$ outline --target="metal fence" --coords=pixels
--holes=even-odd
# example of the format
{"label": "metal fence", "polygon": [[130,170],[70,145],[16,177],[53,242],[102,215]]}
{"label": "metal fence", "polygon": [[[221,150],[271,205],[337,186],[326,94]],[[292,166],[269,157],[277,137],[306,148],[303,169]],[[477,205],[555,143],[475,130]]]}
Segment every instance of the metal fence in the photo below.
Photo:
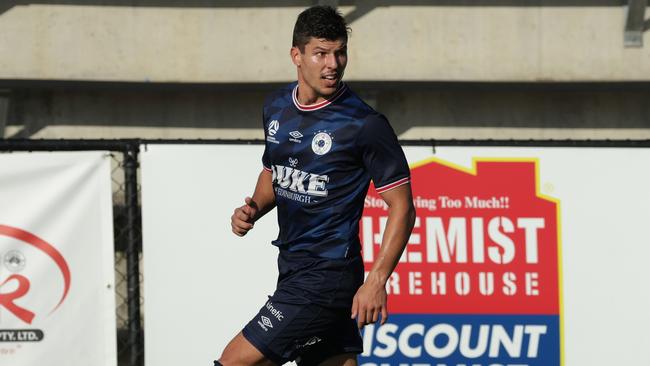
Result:
{"label": "metal fence", "polygon": [[63,140],[54,141],[32,140],[0,140],[0,152],[25,151],[71,151],[94,150],[110,151],[112,157],[111,168],[114,230],[116,317],[118,366],[142,366],[144,362],[144,344],[142,303],[143,299],[140,292],[142,281],[141,209],[139,203],[138,164],[139,141],[133,140],[108,141],[96,140],[81,140],[77,141]]}
{"label": "metal fence", "polygon": [[139,366],[143,364],[144,357],[143,320],[142,305],[143,299],[139,290],[142,283],[141,268],[142,259],[141,220],[139,198],[137,148],[113,154],[112,168],[113,208],[115,251],[115,278],[118,360],[118,365],[129,366]]}
{"label": "metal fence", "polygon": [[[116,301],[118,358],[118,366],[142,366],[144,362],[144,314],[142,310],[143,298],[141,294],[141,286],[143,279],[141,274],[142,252],[141,217],[139,175],[139,147],[143,144],[171,143],[180,144],[251,144],[263,142],[250,140],[50,140],[0,140],[0,153],[19,151],[84,151],[95,150],[110,151],[112,156],[112,181],[114,220]],[[592,141],[558,140],[439,140],[417,140],[413,141],[402,141],[403,145],[431,146],[434,150],[438,146],[500,146],[555,147],[650,147],[650,140],[627,140],[623,141],[609,140]]]}

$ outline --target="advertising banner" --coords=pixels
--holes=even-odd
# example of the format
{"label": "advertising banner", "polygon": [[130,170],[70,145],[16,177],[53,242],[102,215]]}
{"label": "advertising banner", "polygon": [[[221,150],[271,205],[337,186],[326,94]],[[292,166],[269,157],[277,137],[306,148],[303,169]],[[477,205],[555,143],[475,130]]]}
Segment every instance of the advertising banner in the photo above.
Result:
{"label": "advertising banner", "polygon": [[[645,284],[649,274],[650,207],[650,149],[600,148],[431,147],[405,146],[405,152],[410,165],[417,220],[407,248],[387,286],[389,297],[387,323],[370,325],[363,330],[364,352],[358,359],[362,366],[525,366],[649,364],[650,292]],[[143,155],[143,222],[144,226],[147,365],[212,364],[230,339],[254,316],[272,292],[277,278],[276,249],[269,242],[277,237],[275,210],[255,224],[255,228],[242,239],[230,232],[231,213],[253,190],[261,167],[262,146],[178,146],[150,145]],[[366,270],[370,270],[378,252],[387,218],[387,206],[371,185],[359,227]]]}
{"label": "advertising banner", "polygon": [[[471,168],[456,165],[436,157],[411,165],[412,187],[417,215],[414,231],[399,264],[388,283],[392,316],[387,324],[380,327],[369,325],[364,332],[364,362],[383,364],[429,364],[435,359],[437,365],[560,365],[561,347],[560,333],[559,238],[559,202],[538,192],[538,161],[533,159],[475,159]],[[366,199],[361,228],[364,260],[369,271],[378,252],[387,217],[387,205],[372,188]]]}
{"label": "advertising banner", "polygon": [[204,145],[150,145],[141,147],[144,282],[145,338],[145,366],[212,365],[226,345],[267,301],[267,295],[272,294],[277,276],[277,249],[269,243],[278,234],[275,209],[254,225],[255,229],[244,237],[237,237],[231,231],[230,218],[235,208],[244,204],[244,198],[251,195],[261,169],[262,146]]}
{"label": "advertising banner", "polygon": [[112,210],[110,168],[110,156],[103,152],[85,152],[81,153],[16,153],[0,155],[0,268],[0,364],[18,366],[52,365],[57,366],[116,365],[115,301],[114,296]]}

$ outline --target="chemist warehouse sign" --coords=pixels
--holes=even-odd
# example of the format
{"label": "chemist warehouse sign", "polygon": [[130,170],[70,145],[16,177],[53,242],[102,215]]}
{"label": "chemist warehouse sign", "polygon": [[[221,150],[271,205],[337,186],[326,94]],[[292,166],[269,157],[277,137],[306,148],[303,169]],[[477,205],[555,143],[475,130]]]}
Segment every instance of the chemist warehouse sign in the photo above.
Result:
{"label": "chemist warehouse sign", "polygon": [[[552,366],[561,364],[561,336],[559,265],[559,202],[538,193],[538,163],[535,159],[517,160],[475,160],[473,169],[466,169],[435,158],[411,166],[412,186],[417,215],[415,226],[406,250],[388,284],[390,317],[385,325],[367,325],[363,331],[364,352],[360,360],[362,365],[503,366],[509,365]],[[388,211],[377,193],[371,188],[360,227],[364,261],[369,271],[378,252]]]}

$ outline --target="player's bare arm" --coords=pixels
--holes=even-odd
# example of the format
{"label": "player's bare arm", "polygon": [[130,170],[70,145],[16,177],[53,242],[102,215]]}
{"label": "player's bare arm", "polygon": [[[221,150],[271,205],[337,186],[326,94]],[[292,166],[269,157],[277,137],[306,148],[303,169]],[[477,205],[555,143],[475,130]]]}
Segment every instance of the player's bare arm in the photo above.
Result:
{"label": "player's bare arm", "polygon": [[411,234],[415,220],[415,215],[410,184],[406,184],[380,194],[388,206],[388,218],[382,242],[378,256],[364,283],[359,289],[353,299],[351,318],[357,318],[357,322],[360,328],[367,324],[376,322],[381,313],[381,324],[384,324],[388,316],[386,283],[395,268]]}
{"label": "player's bare arm", "polygon": [[253,196],[244,198],[245,204],[235,209],[231,219],[232,232],[239,236],[244,236],[247,232],[253,228],[255,222],[275,207],[275,197],[272,184],[272,173],[264,168],[259,175]]}

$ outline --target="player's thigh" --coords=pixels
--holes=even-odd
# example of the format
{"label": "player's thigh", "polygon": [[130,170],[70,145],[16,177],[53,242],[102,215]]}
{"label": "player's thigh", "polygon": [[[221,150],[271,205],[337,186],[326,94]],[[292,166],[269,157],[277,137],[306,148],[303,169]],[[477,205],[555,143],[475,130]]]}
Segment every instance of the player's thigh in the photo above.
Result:
{"label": "player's thigh", "polygon": [[357,359],[357,355],[353,353],[344,353],[346,354],[341,354],[333,356],[322,362],[319,366],[358,366]]}
{"label": "player's thigh", "polygon": [[229,342],[219,360],[222,365],[227,366],[275,366],[276,364],[268,359],[242,335],[241,331]]}
{"label": "player's thigh", "polygon": [[332,325],[328,331],[319,335],[303,345],[303,349],[296,361],[299,366],[330,365],[344,366],[357,365],[356,356],[363,351],[363,346],[358,327],[355,321],[349,317],[349,308],[332,311],[336,314]]}

